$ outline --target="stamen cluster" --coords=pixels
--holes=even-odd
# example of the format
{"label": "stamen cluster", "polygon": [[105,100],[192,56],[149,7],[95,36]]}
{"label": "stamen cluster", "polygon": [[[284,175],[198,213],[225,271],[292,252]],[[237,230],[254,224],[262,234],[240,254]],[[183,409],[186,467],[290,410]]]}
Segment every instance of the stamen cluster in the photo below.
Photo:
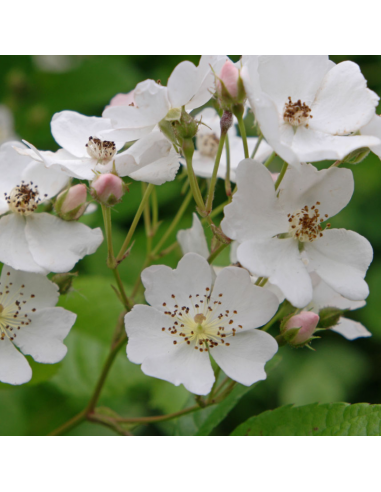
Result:
{"label": "stamen cluster", "polygon": [[33,181],[28,184],[22,181],[21,185],[17,185],[11,192],[10,195],[4,193],[7,202],[11,211],[18,214],[26,216],[32,214],[37,208],[41,200],[39,197],[38,185],[33,185]]}
{"label": "stamen cluster", "polygon": [[302,103],[300,99],[293,104],[291,96],[288,99],[289,102],[285,105],[284,117],[284,121],[295,127],[305,125],[308,129],[308,121],[314,117],[310,114],[311,110],[306,103]]}
{"label": "stamen cluster", "polygon": [[115,143],[111,141],[103,141],[97,138],[94,138],[91,136],[86,146],[88,154],[93,158],[96,159],[102,163],[106,163],[110,162],[113,158],[117,151]]}
{"label": "stamen cluster", "polygon": [[[316,205],[312,206],[311,209],[307,206],[300,210],[298,210],[292,214],[288,214],[288,218],[290,225],[289,233],[300,242],[313,242],[318,238],[323,236],[321,224],[324,220],[321,216],[317,207],[321,203],[316,201]],[[328,218],[327,214],[324,218]]]}

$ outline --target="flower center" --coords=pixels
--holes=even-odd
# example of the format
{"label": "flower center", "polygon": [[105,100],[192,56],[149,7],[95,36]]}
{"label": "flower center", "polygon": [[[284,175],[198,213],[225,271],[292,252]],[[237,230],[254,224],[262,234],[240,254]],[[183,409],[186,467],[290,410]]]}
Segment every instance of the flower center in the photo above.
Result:
{"label": "flower center", "polygon": [[37,208],[41,200],[39,197],[38,186],[36,185],[33,186],[33,181],[26,185],[23,181],[22,184],[17,186],[11,191],[10,196],[5,192],[5,198],[8,204],[11,211],[18,214],[22,215],[27,216],[33,213]]}
{"label": "flower center", "polygon": [[[168,326],[162,328],[162,332],[173,337],[173,344],[176,345],[185,343],[192,349],[198,350],[201,352],[207,352],[217,346],[222,345],[226,347],[230,347],[230,343],[226,341],[230,336],[235,336],[237,331],[243,329],[243,325],[237,325],[234,318],[238,315],[237,311],[222,310],[222,302],[223,294],[218,295],[219,301],[212,301],[209,287],[204,295],[189,296],[189,306],[184,306],[174,305],[172,311],[165,311],[165,313],[170,319]],[[172,300],[176,301],[176,296],[172,294]],[[163,303],[164,308],[170,303]]]}
{"label": "flower center", "polygon": [[323,236],[321,224],[324,220],[319,213],[319,209],[317,207],[321,204],[317,201],[316,205],[310,208],[307,206],[294,212],[293,214],[289,214],[288,218],[290,225],[289,230],[289,234],[294,238],[300,242],[313,242],[318,238]]}
{"label": "flower center", "polygon": [[112,160],[117,151],[115,143],[111,141],[103,141],[97,138],[90,137],[88,142],[86,145],[87,151],[90,156],[95,159],[102,164],[106,164]]}
{"label": "flower center", "polygon": [[284,119],[284,121],[294,127],[305,126],[308,128],[308,121],[314,117],[310,114],[312,110],[305,104],[307,103],[302,103],[300,99],[297,102],[293,103],[291,97],[288,98],[289,102],[285,104]]}
{"label": "flower center", "polygon": [[198,135],[196,141],[197,145],[197,149],[199,150],[200,154],[206,157],[214,158],[217,154],[219,143],[219,138],[214,134],[204,134]]}

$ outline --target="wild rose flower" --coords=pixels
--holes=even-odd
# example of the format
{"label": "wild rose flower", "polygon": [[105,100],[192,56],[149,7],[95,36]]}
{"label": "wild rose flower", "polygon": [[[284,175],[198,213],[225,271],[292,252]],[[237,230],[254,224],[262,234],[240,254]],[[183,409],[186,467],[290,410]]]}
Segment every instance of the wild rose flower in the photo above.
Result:
{"label": "wild rose flower", "polygon": [[354,187],[353,176],[350,170],[335,168],[319,171],[311,165],[303,164],[299,170],[289,168],[282,182],[279,192],[275,191],[271,174],[263,165],[250,160],[244,160],[239,166],[237,172],[238,192],[234,195],[233,202],[225,208],[225,217],[221,225],[223,231],[228,237],[241,243],[237,251],[238,261],[253,274],[262,277],[268,278],[271,283],[279,287],[293,305],[302,308],[311,302],[313,293],[309,272],[315,271],[335,291],[352,300],[363,300],[370,293],[364,278],[373,257],[372,247],[366,239],[354,232],[341,229],[331,230],[323,228],[324,223],[343,209],[351,199]]}
{"label": "wild rose flower", "polygon": [[47,364],[53,364],[61,361],[66,354],[67,349],[63,342],[76,320],[76,315],[60,307],[54,307],[59,299],[58,286],[49,281],[45,276],[31,273],[19,272],[5,265],[3,266],[0,279],[0,381],[14,385],[19,385],[28,382],[32,376],[32,372],[27,360],[22,354],[31,355],[36,362]]}
{"label": "wild rose flower", "polygon": [[143,271],[142,280],[146,289],[145,296],[150,306],[137,305],[125,318],[126,331],[129,338],[127,354],[131,362],[142,365],[142,371],[147,375],[168,381],[178,386],[182,384],[190,391],[198,395],[207,395],[211,390],[215,379],[210,360],[210,355],[228,376],[244,385],[249,386],[258,381],[267,378],[264,369],[265,363],[273,357],[278,349],[274,339],[266,333],[255,329],[263,325],[271,319],[277,310],[278,304],[277,298],[271,293],[252,284],[248,273],[242,269],[231,267],[223,269],[214,282],[213,271],[205,259],[198,255],[189,253],[180,261],[177,269],[173,270],[166,266],[153,266]]}

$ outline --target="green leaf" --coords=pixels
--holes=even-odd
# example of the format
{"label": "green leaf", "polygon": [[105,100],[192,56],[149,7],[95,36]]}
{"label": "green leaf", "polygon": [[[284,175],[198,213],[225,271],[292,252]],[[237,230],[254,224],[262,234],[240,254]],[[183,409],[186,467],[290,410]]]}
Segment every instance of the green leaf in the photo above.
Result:
{"label": "green leaf", "polygon": [[252,417],[246,422],[238,427],[231,435],[236,436],[381,436],[381,405],[358,404],[354,405],[344,403],[323,404],[317,404],[300,407],[286,406],[273,411],[266,412],[256,417]]}

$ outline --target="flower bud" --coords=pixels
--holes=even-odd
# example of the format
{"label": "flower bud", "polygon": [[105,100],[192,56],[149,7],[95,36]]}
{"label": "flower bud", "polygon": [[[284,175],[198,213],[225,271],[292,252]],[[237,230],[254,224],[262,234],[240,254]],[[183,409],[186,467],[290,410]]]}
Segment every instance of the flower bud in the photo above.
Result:
{"label": "flower bud", "polygon": [[107,206],[113,206],[120,202],[122,198],[127,190],[126,186],[122,179],[114,174],[101,174],[95,178],[91,184],[91,195],[100,203]]}
{"label": "flower bud", "polygon": [[78,277],[78,273],[76,272],[74,273],[66,273],[56,274],[51,278],[52,282],[53,282],[58,286],[60,295],[64,295],[66,294],[71,290],[72,284],[74,278]]}
{"label": "flower bud", "polygon": [[58,215],[64,220],[69,221],[78,220],[82,216],[86,209],[87,189],[84,184],[78,184],[60,193],[57,198],[54,207]]}
{"label": "flower bud", "polygon": [[232,107],[242,105],[245,101],[246,95],[239,69],[229,60],[224,65],[219,76],[216,76],[216,88],[218,100],[222,109],[234,112]]}
{"label": "flower bud", "polygon": [[320,320],[319,327],[325,329],[329,329],[335,326],[339,323],[340,319],[345,313],[346,311],[333,307],[326,307],[328,308],[324,308],[319,312]]}
{"label": "flower bud", "polygon": [[282,329],[282,335],[287,343],[295,347],[301,347],[305,345],[311,340],[319,322],[319,316],[312,312],[303,311],[299,314],[291,317],[285,324]]}
{"label": "flower bud", "polygon": [[368,156],[370,152],[370,148],[361,148],[354,151],[348,155],[344,158],[343,163],[355,165],[360,163]]}

